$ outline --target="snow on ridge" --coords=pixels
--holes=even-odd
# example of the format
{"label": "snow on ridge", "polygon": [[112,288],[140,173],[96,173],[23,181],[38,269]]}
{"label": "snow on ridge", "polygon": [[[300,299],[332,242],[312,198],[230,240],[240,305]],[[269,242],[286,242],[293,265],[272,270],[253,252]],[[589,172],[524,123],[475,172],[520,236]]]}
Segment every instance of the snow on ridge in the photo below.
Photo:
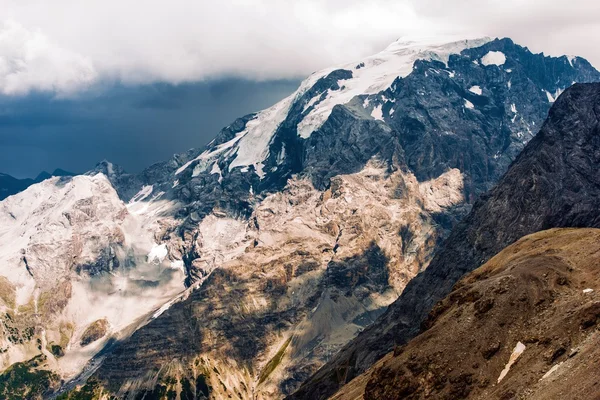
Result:
{"label": "snow on ridge", "polygon": [[[193,162],[198,161],[209,161],[226,150],[231,148],[247,134],[247,130],[237,133],[233,138],[226,142],[218,145],[214,148],[205,150],[205,151],[195,158],[189,161],[179,168],[175,173],[175,176],[179,174],[189,167]],[[202,163],[204,164],[199,168],[198,173],[203,171],[206,167],[206,163]]]}
{"label": "snow on ridge", "polygon": [[242,167],[242,173],[251,165],[259,176],[263,178],[262,163],[269,155],[269,147],[273,136],[281,124],[285,120],[292,105],[314,86],[317,81],[336,70],[343,69],[352,71],[352,78],[338,81],[339,89],[315,94],[305,106],[303,112],[314,106],[298,125],[297,130],[299,136],[306,139],[328,119],[335,105],[345,104],[358,95],[378,93],[390,87],[397,77],[407,77],[412,71],[415,60],[434,60],[447,64],[451,54],[458,54],[468,48],[477,47],[489,42],[492,38],[461,39],[449,37],[435,37],[433,38],[401,38],[379,53],[359,61],[324,69],[314,73],[303,81],[296,92],[272,106],[260,112],[251,120],[247,122],[244,130],[236,135],[234,139],[210,149],[205,150],[202,154],[183,165],[174,174],[178,175],[196,161],[201,161],[195,168],[195,174],[205,171],[214,159],[222,154],[228,158],[233,158],[228,167],[229,172],[238,167]]}
{"label": "snow on ridge", "polygon": [[262,178],[260,171],[262,171],[262,163],[267,157],[269,153],[269,147],[272,138],[277,129],[287,116],[290,108],[294,102],[297,94],[293,94],[277,103],[273,106],[258,113],[255,118],[247,122],[244,132],[237,146],[236,156],[229,166],[229,171],[238,166],[247,166],[254,165],[256,173]]}
{"label": "snow on ridge", "polygon": [[148,197],[153,191],[153,185],[144,185],[140,191],[135,195],[131,198],[128,204],[133,204],[142,201]]}
{"label": "snow on ridge", "polygon": [[[324,70],[313,74],[301,85],[299,92],[313,86],[317,80],[338,69],[352,70],[353,78],[342,81],[343,89],[328,92],[327,96],[298,124],[298,135],[303,138],[307,138],[316,130],[320,128],[330,115],[335,105],[347,103],[356,96],[364,94],[375,94],[390,87],[397,77],[406,77],[412,72],[415,61],[420,60],[438,61],[447,64],[451,54],[459,54],[465,49],[480,46],[490,41],[490,38],[486,38],[456,40],[456,38],[400,38],[384,50],[359,62],[355,62]],[[358,69],[354,68],[357,64],[362,66]]]}
{"label": "snow on ridge", "polygon": [[489,51],[488,53],[481,58],[481,63],[485,66],[494,65],[498,66],[502,66],[506,62],[506,58],[505,54],[499,51]]}

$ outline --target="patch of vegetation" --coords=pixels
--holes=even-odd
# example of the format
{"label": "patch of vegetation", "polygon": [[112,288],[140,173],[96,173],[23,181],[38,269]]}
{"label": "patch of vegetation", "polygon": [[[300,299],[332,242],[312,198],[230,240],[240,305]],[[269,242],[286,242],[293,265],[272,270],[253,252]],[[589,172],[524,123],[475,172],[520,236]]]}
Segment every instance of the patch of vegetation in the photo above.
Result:
{"label": "patch of vegetation", "polygon": [[80,343],[82,347],[87,345],[103,337],[107,333],[108,327],[108,321],[105,319],[99,319],[90,324],[86,329],[82,335]]}
{"label": "patch of vegetation", "polygon": [[69,323],[61,323],[60,328],[60,341],[59,345],[63,348],[67,347],[70,341],[74,331],[74,327],[73,324]]}
{"label": "patch of vegetation", "polygon": [[14,285],[5,277],[0,275],[0,298],[9,309],[14,309],[16,305],[16,291]]}
{"label": "patch of vegetation", "polygon": [[[97,380],[91,377],[82,387],[78,388],[66,393],[64,393],[57,397],[56,400],[95,400],[106,399],[102,396],[105,394],[101,383]],[[113,400],[117,400],[117,398],[113,396],[109,396],[108,399]]]}
{"label": "patch of vegetation", "polygon": [[16,320],[15,316],[9,311],[3,315],[0,319],[1,322],[4,327],[5,334],[7,340],[14,344],[22,344],[29,341],[33,339],[35,334],[35,330],[34,327],[25,327],[24,329],[20,329]]}
{"label": "patch of vegetation", "polygon": [[35,312],[35,308],[34,301],[33,297],[31,297],[28,303],[18,306],[18,313],[21,314],[34,314]]}
{"label": "patch of vegetation", "polygon": [[49,346],[48,344],[48,349],[56,358],[64,356],[64,352],[63,348],[59,345],[55,344],[50,344]]}
{"label": "patch of vegetation", "polygon": [[180,398],[182,400],[195,400],[194,392],[192,386],[190,382],[187,378],[182,378],[181,381],[182,391],[181,389]]}
{"label": "patch of vegetation", "polygon": [[266,365],[263,369],[260,374],[258,383],[259,385],[265,381],[268,377],[276,368],[279,365],[292,338],[290,336],[286,341],[282,347],[278,351],[275,355]]}
{"label": "patch of vegetation", "polygon": [[62,281],[55,286],[52,290],[43,292],[38,296],[37,309],[38,313],[44,318],[48,319],[52,319],[54,315],[60,312],[65,308],[72,293],[72,287],[70,281]]}
{"label": "patch of vegetation", "polygon": [[28,361],[16,363],[9,367],[5,372],[0,375],[0,398],[7,400],[17,400],[28,399],[32,400],[43,399],[45,395],[53,391],[57,388],[61,378],[50,370],[38,369],[46,359],[43,355],[39,355]]}

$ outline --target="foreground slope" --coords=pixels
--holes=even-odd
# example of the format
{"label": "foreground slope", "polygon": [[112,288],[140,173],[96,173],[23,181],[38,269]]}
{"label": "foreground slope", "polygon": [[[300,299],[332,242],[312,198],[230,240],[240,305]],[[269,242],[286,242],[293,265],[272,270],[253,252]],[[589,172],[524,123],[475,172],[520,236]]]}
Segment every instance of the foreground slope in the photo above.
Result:
{"label": "foreground slope", "polygon": [[600,399],[600,388],[597,383],[600,336],[600,229],[565,229],[545,230],[526,236],[493,257],[485,264],[459,281],[450,294],[435,306],[423,324],[424,332],[405,345],[398,347],[334,396],[338,400],[407,398],[412,399],[501,399],[523,398],[532,399]]}
{"label": "foreground slope", "polygon": [[600,176],[597,169],[600,164],[600,84],[576,84],[561,95],[550,111],[548,119],[536,137],[530,142],[495,188],[477,202],[468,217],[455,228],[442,249],[437,253],[427,269],[412,280],[401,295],[377,321],[343,349],[292,396],[296,398],[322,398],[330,396],[346,383],[364,371],[396,345],[404,344],[418,333],[420,324],[436,302],[448,294],[455,283],[466,273],[475,269],[505,247],[526,234],[554,227],[600,227]]}

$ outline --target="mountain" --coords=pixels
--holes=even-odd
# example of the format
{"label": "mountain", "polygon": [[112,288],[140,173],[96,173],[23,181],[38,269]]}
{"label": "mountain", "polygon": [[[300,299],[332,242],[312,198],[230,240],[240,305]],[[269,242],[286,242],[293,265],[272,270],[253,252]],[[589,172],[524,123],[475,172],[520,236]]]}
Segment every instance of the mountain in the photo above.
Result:
{"label": "mountain", "polygon": [[400,40],[376,55],[354,63],[313,73],[292,95],[269,109],[240,118],[224,129],[205,149],[192,150],[132,175],[106,160],[82,177],[50,179],[0,203],[3,237],[20,239],[12,246],[1,245],[2,275],[6,275],[3,326],[12,327],[3,333],[0,360],[8,375],[24,372],[49,379],[46,390],[54,390],[56,380],[65,380],[60,393],[67,398],[85,393],[110,394],[122,398],[159,398],[178,393],[181,398],[280,398],[290,393],[386,310],[416,274],[426,268],[436,250],[481,193],[491,187],[541,126],[554,99],[573,82],[600,80],[600,74],[582,58],[537,56],[508,39],[444,40]]}
{"label": "mountain", "polygon": [[495,188],[480,198],[469,215],[455,228],[441,250],[437,252],[427,269],[412,280],[402,294],[374,324],[362,332],[318,372],[306,382],[292,398],[326,398],[367,369],[396,346],[402,345],[419,333],[420,325],[435,304],[450,293],[453,285],[466,273],[473,271],[507,246],[523,236],[538,231],[555,227],[600,227],[600,177],[597,173],[600,158],[600,84],[576,84],[561,95],[550,111],[548,118],[541,130],[530,142]]}
{"label": "mountain", "polygon": [[57,169],[51,174],[45,171],[41,172],[35,179],[18,179],[6,174],[0,173],[0,201],[7,197],[20,192],[35,183],[38,183],[53,176],[74,176],[75,174],[61,169]]}
{"label": "mountain", "polygon": [[600,336],[597,329],[600,318],[598,297],[600,254],[600,229],[566,229],[547,230],[526,236],[497,254],[481,267],[460,280],[449,294],[433,308],[424,323],[424,331],[404,346],[400,346],[374,365],[368,372],[352,381],[332,398],[337,399],[390,399],[395,398],[426,399],[501,399],[516,398],[539,399],[579,399],[600,397],[600,389],[597,384],[597,361],[599,353]]}

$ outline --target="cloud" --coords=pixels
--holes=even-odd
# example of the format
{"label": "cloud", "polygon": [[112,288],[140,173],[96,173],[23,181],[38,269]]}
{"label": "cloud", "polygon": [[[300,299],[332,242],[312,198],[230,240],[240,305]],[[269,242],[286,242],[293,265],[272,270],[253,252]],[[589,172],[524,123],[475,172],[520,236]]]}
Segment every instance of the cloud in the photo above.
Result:
{"label": "cloud", "polygon": [[[351,61],[380,50],[401,35],[480,34],[511,37],[535,51],[545,51],[550,54],[577,53],[600,66],[600,52],[593,39],[600,37],[600,5],[588,0],[571,0],[566,8],[562,0],[291,0],[170,0],[89,0],[83,1],[61,0],[0,0],[0,18],[18,21],[2,26],[18,38],[0,39],[0,59],[5,61],[0,68],[0,90],[6,93],[20,93],[33,89],[63,91],[88,86],[92,80],[110,79],[131,83],[165,82],[176,83],[206,80],[231,76],[259,80],[301,77],[321,68]],[[24,48],[35,42],[33,56]],[[16,75],[14,65],[19,65]]]}
{"label": "cloud", "polygon": [[55,92],[59,95],[68,94],[80,89],[94,81],[96,76],[91,60],[73,52],[62,48],[49,41],[47,37],[38,31],[32,32],[27,30],[17,23],[12,21],[7,21],[0,24],[0,92],[6,95],[25,94],[32,90],[47,91]]}

